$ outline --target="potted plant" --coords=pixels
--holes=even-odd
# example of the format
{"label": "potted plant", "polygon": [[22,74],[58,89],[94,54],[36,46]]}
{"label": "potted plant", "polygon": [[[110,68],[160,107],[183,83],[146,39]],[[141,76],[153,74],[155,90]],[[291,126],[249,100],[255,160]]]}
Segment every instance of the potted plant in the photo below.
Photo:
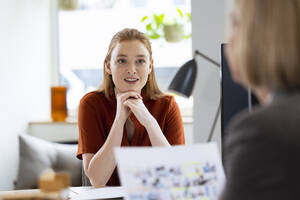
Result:
{"label": "potted plant", "polygon": [[191,16],[189,12],[183,13],[178,7],[176,10],[177,16],[173,17],[166,17],[165,14],[155,14],[155,13],[151,16],[144,16],[141,21],[142,22],[146,24],[146,35],[151,39],[155,39],[164,38],[168,42],[178,42],[182,40],[182,39],[186,39],[190,37],[191,34],[185,34],[184,30],[184,26],[185,24],[190,22],[191,18]]}

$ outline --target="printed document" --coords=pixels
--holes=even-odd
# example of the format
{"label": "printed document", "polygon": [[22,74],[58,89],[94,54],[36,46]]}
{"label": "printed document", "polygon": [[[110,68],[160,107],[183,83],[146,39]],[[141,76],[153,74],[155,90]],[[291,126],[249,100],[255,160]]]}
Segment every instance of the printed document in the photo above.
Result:
{"label": "printed document", "polygon": [[162,200],[187,199],[210,200],[217,200],[223,188],[225,181],[225,177],[219,152],[216,143],[207,143],[185,146],[161,147],[130,147],[116,148],[115,152],[121,184],[124,188],[126,192],[125,199],[129,200],[140,200],[153,199]]}

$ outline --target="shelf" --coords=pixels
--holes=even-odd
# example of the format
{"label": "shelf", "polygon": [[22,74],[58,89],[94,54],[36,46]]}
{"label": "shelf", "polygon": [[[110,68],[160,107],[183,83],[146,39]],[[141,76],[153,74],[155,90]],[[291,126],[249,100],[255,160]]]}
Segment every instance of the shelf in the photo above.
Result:
{"label": "shelf", "polygon": [[28,127],[28,134],[43,139],[54,142],[67,143],[73,143],[78,141],[78,137],[79,133],[78,131],[77,122],[75,121],[58,122],[54,122],[49,120],[50,121],[43,121],[29,122]]}
{"label": "shelf", "polygon": [[[76,120],[68,120],[64,122],[54,122],[50,120],[45,120],[47,121],[37,121],[29,122],[28,125],[28,134],[49,141],[63,143],[77,143],[79,134],[78,128],[78,124]],[[183,117],[183,121],[186,141],[187,144],[192,143],[193,138],[192,137],[192,130],[193,118],[191,117]]]}

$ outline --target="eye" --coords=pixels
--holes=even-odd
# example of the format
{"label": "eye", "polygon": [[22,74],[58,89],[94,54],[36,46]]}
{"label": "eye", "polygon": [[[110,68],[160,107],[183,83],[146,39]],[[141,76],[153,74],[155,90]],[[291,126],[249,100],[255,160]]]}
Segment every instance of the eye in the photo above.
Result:
{"label": "eye", "polygon": [[120,64],[125,64],[127,62],[126,59],[121,58],[117,60],[117,63]]}
{"label": "eye", "polygon": [[138,64],[144,64],[146,61],[143,59],[139,59],[135,62]]}

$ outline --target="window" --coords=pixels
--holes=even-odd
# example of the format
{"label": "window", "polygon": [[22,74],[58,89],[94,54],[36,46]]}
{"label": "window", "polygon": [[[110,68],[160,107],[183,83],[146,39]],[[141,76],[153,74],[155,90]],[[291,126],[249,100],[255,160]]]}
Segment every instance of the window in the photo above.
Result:
{"label": "window", "polygon": [[[102,81],[103,66],[104,58],[108,49],[109,42],[114,34],[124,28],[136,28],[141,31],[146,32],[146,25],[140,21],[146,15],[165,13],[165,15],[172,15],[177,7],[183,11],[190,12],[190,0],[91,0],[78,0],[78,9],[71,11],[58,10],[58,35],[59,73],[59,78],[60,84],[68,86],[68,95],[67,99],[68,105],[68,109],[72,111],[77,109],[80,98],[89,91],[97,89]],[[169,84],[178,69],[181,65],[192,57],[191,38],[175,43],[169,43],[162,39],[151,40],[153,51],[154,66],[158,83],[162,90],[166,91]],[[189,105],[186,110],[182,110],[183,114],[191,115],[192,100],[176,97],[176,99],[180,107],[184,108],[184,105]],[[190,23],[184,28],[190,32]]]}

